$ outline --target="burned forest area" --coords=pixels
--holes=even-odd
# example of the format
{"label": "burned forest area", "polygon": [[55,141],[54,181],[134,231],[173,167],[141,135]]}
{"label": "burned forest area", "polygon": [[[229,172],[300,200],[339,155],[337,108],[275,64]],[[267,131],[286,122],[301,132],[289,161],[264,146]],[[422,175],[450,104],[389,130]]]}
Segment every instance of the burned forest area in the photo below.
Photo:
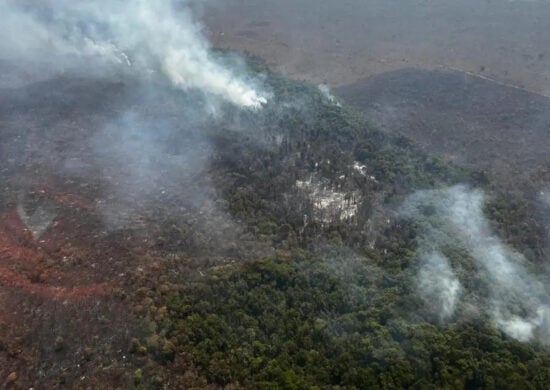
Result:
{"label": "burned forest area", "polygon": [[[523,344],[493,326],[486,313],[470,313],[466,304],[446,323],[438,323],[414,290],[421,222],[400,215],[399,206],[412,192],[460,184],[483,189],[492,185],[482,172],[453,165],[423,152],[404,137],[389,135],[372,126],[354,109],[334,102],[312,85],[285,79],[254,63],[255,71],[264,73],[274,96],[262,111],[252,112],[224,106],[214,119],[190,117],[195,105],[203,104],[200,97],[168,89],[137,86],[127,79],[112,82],[66,77],[1,91],[2,199],[0,271],[4,309],[1,314],[0,353],[2,376],[16,388],[90,387],[181,388],[227,387],[294,388],[341,386],[345,388],[507,387],[544,388],[548,378],[548,352],[535,343]],[[528,260],[533,267],[543,267],[545,236],[531,200],[495,190],[484,208],[492,228],[503,234],[502,239],[519,249],[530,248]],[[465,264],[460,276],[477,288],[484,285],[467,250],[449,245],[444,250],[452,262]],[[123,126],[130,128],[128,135],[116,133]]]}
{"label": "burned forest area", "polygon": [[[0,389],[547,389],[550,379],[550,302],[548,293],[550,248],[550,97],[456,70],[399,69],[334,89],[289,77],[254,55],[209,47],[182,0],[176,24],[171,1],[130,3],[91,1],[88,9],[64,1],[26,17],[37,3],[32,1],[0,3],[12,41],[0,45]],[[27,56],[38,46],[40,55]],[[15,32],[28,31],[24,39]]]}

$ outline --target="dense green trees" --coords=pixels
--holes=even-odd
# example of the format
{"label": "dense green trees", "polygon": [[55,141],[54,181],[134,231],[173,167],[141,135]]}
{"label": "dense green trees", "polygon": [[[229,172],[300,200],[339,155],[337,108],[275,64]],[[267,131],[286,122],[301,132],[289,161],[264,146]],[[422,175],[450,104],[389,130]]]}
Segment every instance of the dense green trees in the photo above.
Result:
{"label": "dense green trees", "polygon": [[296,253],[282,257],[273,256],[252,263],[212,269],[208,276],[199,281],[187,284],[180,292],[168,295],[168,317],[159,323],[158,331],[177,349],[191,354],[194,363],[210,382],[220,385],[237,384],[247,387],[300,389],[340,386],[344,388],[544,388],[550,377],[549,354],[504,337],[489,325],[482,323],[457,323],[439,327],[430,324],[415,314],[417,302],[413,292],[405,286],[407,276],[388,277],[372,260],[354,255],[350,250],[325,249],[313,254]]}
{"label": "dense green trees", "polygon": [[[258,257],[234,235],[225,239],[236,241],[222,247],[234,249],[222,253],[208,245],[207,234],[193,246],[185,245],[189,231],[175,224],[164,246],[179,248],[194,270],[182,271],[182,258],[166,258],[165,271],[174,287],[159,291],[152,282],[148,286],[150,311],[141,315],[149,329],[133,350],[152,357],[161,365],[144,373],[153,377],[158,369],[167,383],[179,383],[173,378],[183,358],[189,371],[198,372],[211,385],[277,389],[365,388],[462,389],[544,389],[550,381],[550,354],[536,345],[523,344],[505,337],[482,315],[453,319],[447,324],[435,325],[416,294],[413,280],[416,257],[416,224],[395,218],[395,207],[414,190],[458,183],[485,184],[484,177],[425,155],[405,139],[391,137],[368,125],[352,110],[329,103],[314,87],[272,75],[268,79],[274,94],[273,102],[260,113],[235,113],[238,130],[228,125],[209,133],[216,152],[208,172],[231,216],[243,226],[244,232],[262,244],[264,255]],[[353,219],[320,221],[313,218],[314,201],[296,187],[296,182],[314,176],[322,184],[342,192],[359,194],[360,203]],[[511,243],[540,249],[540,239],[527,208],[520,203],[497,199],[488,205],[487,213]],[[448,248],[450,261],[461,264],[461,277],[476,284],[475,269],[460,248]],[[365,167],[366,173],[353,167],[355,163]],[[526,228],[512,228],[520,221]]]}

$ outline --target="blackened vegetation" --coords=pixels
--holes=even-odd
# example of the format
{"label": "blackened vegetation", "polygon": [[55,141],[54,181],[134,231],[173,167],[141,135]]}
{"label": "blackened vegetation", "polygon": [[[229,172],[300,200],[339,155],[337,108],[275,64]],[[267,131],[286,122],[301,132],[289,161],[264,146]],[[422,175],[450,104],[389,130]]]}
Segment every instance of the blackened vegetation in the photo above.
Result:
{"label": "blackened vegetation", "polygon": [[[367,124],[357,112],[326,100],[316,87],[265,72],[273,97],[261,111],[242,111],[220,104],[213,120],[195,106],[205,103],[201,96],[132,85],[131,79],[113,83],[69,79],[48,82],[1,95],[2,212],[17,205],[17,194],[28,182],[43,181],[60,191],[70,190],[97,203],[74,228],[82,247],[118,248],[89,256],[99,267],[93,276],[114,285],[110,304],[79,304],[73,313],[56,304],[57,315],[34,316],[34,308],[45,303],[14,299],[9,309],[24,301],[29,322],[19,322],[28,353],[16,353],[19,344],[3,333],[0,346],[0,373],[19,372],[19,382],[30,387],[37,384],[149,388],[333,388],[544,388],[550,379],[550,356],[541,347],[512,340],[493,327],[483,313],[437,325],[415,292],[416,223],[396,218],[396,208],[413,191],[467,182],[479,188],[490,184],[483,175],[428,156],[403,137],[390,136]],[[526,256],[535,263],[544,258],[544,244],[529,201],[500,193],[486,207],[496,230],[518,249],[532,249]],[[462,264],[459,277],[465,285],[478,283],[475,267],[465,252],[452,248],[446,254],[454,264]],[[47,324],[61,318],[63,339],[43,331],[36,318]],[[77,155],[79,163],[66,165]]]}
{"label": "blackened vegetation", "polygon": [[[155,331],[138,341],[142,356],[155,356],[164,382],[174,385],[187,383],[177,370],[189,364],[202,376],[202,385],[289,389],[341,387],[346,388],[544,388],[550,378],[548,353],[534,345],[525,345],[507,337],[493,327],[483,314],[437,326],[418,299],[412,282],[416,259],[415,224],[394,218],[393,211],[405,196],[419,188],[431,188],[461,182],[483,187],[488,183],[484,175],[452,166],[422,153],[404,138],[388,136],[363,122],[354,111],[327,103],[314,87],[273,76],[269,80],[275,96],[261,114],[241,113],[221,131],[211,134],[215,151],[208,170],[230,213],[257,242],[261,242],[273,253],[254,260],[241,246],[222,260],[198,264],[202,276],[190,279],[181,274],[169,280],[180,287],[176,292],[152,293],[154,302],[146,319]],[[486,207],[496,226],[518,248],[543,248],[528,205],[504,195],[498,196]],[[336,213],[331,221],[315,218],[316,201],[296,184],[311,177],[328,187],[359,199],[355,214]],[[462,263],[460,280],[478,282],[472,262],[462,251],[448,251],[453,263]],[[541,260],[543,252],[527,254],[531,260]],[[239,123],[239,129],[232,128],[231,123]],[[511,227],[519,223],[525,230]],[[197,383],[194,375],[188,383]]]}
{"label": "blackened vegetation", "polygon": [[[360,248],[366,248],[364,231],[374,211],[385,205],[396,204],[415,189],[461,182],[480,182],[476,175],[423,154],[403,138],[392,138],[367,125],[353,112],[325,101],[315,88],[306,84],[288,85],[288,81],[275,77],[272,81],[276,99],[265,109],[260,120],[250,126],[254,132],[224,131],[214,136],[216,152],[212,167],[233,216],[246,222],[251,230],[280,229],[294,233],[301,244],[313,243],[321,236],[340,236],[346,244]],[[348,218],[336,218],[328,223],[311,218],[315,198],[311,199],[295,185],[297,181],[306,180],[312,176],[334,190],[348,194],[357,193],[358,213]],[[384,214],[390,219],[390,214],[385,209]],[[288,109],[279,108],[288,104]]]}

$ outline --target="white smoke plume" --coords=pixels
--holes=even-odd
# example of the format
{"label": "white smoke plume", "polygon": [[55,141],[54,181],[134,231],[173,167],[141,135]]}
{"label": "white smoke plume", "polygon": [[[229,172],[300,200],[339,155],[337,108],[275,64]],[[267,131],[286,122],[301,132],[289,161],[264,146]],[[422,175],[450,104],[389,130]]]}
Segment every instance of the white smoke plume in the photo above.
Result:
{"label": "white smoke plume", "polygon": [[341,106],[341,105],[337,99],[332,93],[329,86],[325,84],[320,84],[319,83],[318,88],[322,95],[331,103],[339,107]]}
{"label": "white smoke plume", "polygon": [[462,289],[460,282],[450,265],[449,261],[445,256],[437,252],[425,254],[421,257],[421,267],[417,276],[417,280],[418,286],[421,296],[426,303],[435,313],[442,323],[454,315],[456,305],[459,299]]}
{"label": "white smoke plume", "polygon": [[[548,293],[542,279],[531,271],[524,256],[506,245],[492,232],[488,221],[483,214],[485,198],[483,192],[459,185],[449,188],[438,190],[419,191],[409,197],[402,207],[401,214],[416,219],[424,229],[424,233],[420,240],[420,248],[425,251],[441,250],[446,247],[454,245],[463,249],[474,259],[487,284],[490,295],[487,307],[497,326],[509,336],[521,341],[539,340],[546,344],[550,344],[550,310]],[[432,278],[428,283],[443,284],[448,283],[448,276],[445,272],[421,273],[420,277]]]}
{"label": "white smoke plume", "polygon": [[90,0],[86,1],[54,0],[40,2],[0,0],[0,12],[2,19],[1,28],[0,57],[5,60],[27,60],[51,63],[60,70],[69,63],[82,67],[106,69],[122,73],[136,73],[141,78],[153,78],[159,75],[169,80],[175,87],[183,89],[199,89],[204,92],[219,97],[240,107],[260,108],[266,101],[265,96],[256,89],[255,83],[240,72],[229,70],[221,61],[214,58],[198,24],[194,22],[188,7],[188,1],[162,0]]}

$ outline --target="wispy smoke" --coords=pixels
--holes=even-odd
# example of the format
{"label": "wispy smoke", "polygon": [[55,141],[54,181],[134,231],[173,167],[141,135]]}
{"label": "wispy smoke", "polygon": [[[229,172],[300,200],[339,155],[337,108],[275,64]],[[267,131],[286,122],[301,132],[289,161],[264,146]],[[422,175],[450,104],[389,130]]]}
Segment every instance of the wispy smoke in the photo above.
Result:
{"label": "wispy smoke", "polygon": [[242,107],[260,108],[267,100],[257,89],[254,82],[246,77],[243,72],[230,71],[221,60],[213,57],[198,24],[194,22],[187,6],[188,1],[160,0],[155,1],[141,0],[95,0],[83,1],[61,0],[37,2],[0,0],[0,12],[2,19],[0,26],[0,57],[53,63],[57,70],[70,64],[100,72],[108,70],[150,79],[159,76],[169,80],[175,87],[183,89],[197,89]]}
{"label": "wispy smoke", "polygon": [[330,102],[337,106],[341,106],[336,97],[332,94],[329,86],[325,84],[319,84],[318,87],[319,90],[326,99]]}
{"label": "wispy smoke", "polygon": [[[409,197],[402,207],[402,214],[415,219],[423,229],[423,234],[420,239],[420,248],[429,256],[430,251],[441,251],[452,246],[465,250],[469,256],[475,260],[482,278],[486,282],[489,293],[487,307],[497,326],[508,335],[521,341],[528,341],[536,338],[546,343],[550,343],[550,308],[548,304],[548,296],[544,283],[530,271],[524,256],[506,245],[492,232],[489,223],[483,213],[485,198],[481,191],[471,189],[465,186],[455,186],[450,188],[438,190],[420,191]],[[431,269],[440,269],[436,272],[427,272],[422,269],[419,274],[420,279],[428,278],[429,280],[420,282],[421,292],[424,293],[426,285],[446,286],[440,292],[443,296],[438,299],[446,302],[451,283],[448,276],[453,274],[445,271],[449,263],[441,256],[434,256],[429,262]]]}
{"label": "wispy smoke", "polygon": [[422,255],[421,260],[421,266],[417,278],[418,287],[421,295],[425,302],[434,312],[438,317],[441,322],[448,320],[454,314],[456,305],[462,291],[462,287],[458,279],[450,265],[448,259],[440,253],[436,252]]}
{"label": "wispy smoke", "polygon": [[[95,134],[92,140],[93,153],[96,166],[100,167],[104,178],[109,187],[110,197],[109,201],[100,205],[108,227],[120,227],[127,223],[128,216],[136,213],[136,204],[150,209],[150,201],[168,202],[170,198],[178,195],[185,196],[187,203],[193,203],[195,199],[205,199],[205,193],[198,194],[197,176],[201,175],[210,155],[210,148],[205,137],[200,137],[201,122],[193,117],[200,117],[202,113],[198,105],[190,104],[180,110],[177,117],[162,118],[158,111],[151,117],[132,111],[126,112]],[[197,113],[193,114],[193,108]]]}
{"label": "wispy smoke", "polygon": [[16,210],[21,220],[29,230],[35,239],[39,239],[46,230],[50,227],[58,213],[55,204],[52,202],[43,202],[34,210],[28,212],[25,207],[24,201],[22,196],[20,196]]}
{"label": "wispy smoke", "polygon": [[[191,1],[99,0],[80,1],[58,0],[0,0],[0,9],[3,19],[0,25],[0,90],[6,102],[3,138],[0,144],[4,165],[25,184],[59,179],[59,184],[89,189],[89,199],[94,202],[93,212],[102,220],[102,233],[126,235],[151,246],[169,251],[192,250],[235,251],[231,245],[241,230],[225,211],[225,205],[208,170],[213,156],[215,134],[227,131],[232,118],[262,116],[241,108],[259,108],[265,101],[258,82],[249,76],[244,61],[226,52],[210,50],[198,24],[192,20]],[[51,217],[46,209],[36,211],[22,205],[17,209],[21,217],[37,236],[47,227]],[[16,69],[16,75],[28,74],[30,79],[4,90],[6,76],[2,69]],[[53,177],[44,179],[35,173],[35,166]]]}

